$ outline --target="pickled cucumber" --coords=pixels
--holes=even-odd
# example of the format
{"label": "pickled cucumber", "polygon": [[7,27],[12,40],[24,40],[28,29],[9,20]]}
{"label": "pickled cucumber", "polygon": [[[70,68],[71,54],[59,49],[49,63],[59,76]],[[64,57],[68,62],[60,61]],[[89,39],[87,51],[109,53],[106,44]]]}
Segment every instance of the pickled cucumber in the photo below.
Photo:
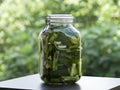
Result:
{"label": "pickled cucumber", "polygon": [[42,76],[41,76],[43,80],[47,83],[65,83],[70,82],[68,83],[73,83],[79,79],[81,75],[81,40],[80,33],[72,28],[73,27],[69,26],[63,28],[63,26],[55,27],[51,26],[49,29],[41,33],[40,37],[41,39],[39,44],[41,45],[41,48],[39,48],[42,54],[41,59],[43,63],[41,64],[43,68],[42,69]]}

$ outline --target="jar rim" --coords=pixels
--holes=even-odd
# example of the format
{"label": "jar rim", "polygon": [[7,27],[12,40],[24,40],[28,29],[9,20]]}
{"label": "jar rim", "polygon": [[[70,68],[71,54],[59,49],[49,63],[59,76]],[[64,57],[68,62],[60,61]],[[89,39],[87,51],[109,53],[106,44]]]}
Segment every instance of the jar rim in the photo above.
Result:
{"label": "jar rim", "polygon": [[64,18],[68,19],[66,18],[72,19],[73,19],[73,18],[72,14],[49,14],[47,17],[47,19],[51,19],[54,18],[52,19],[56,18],[60,19],[59,18],[61,19],[62,18],[66,19]]}

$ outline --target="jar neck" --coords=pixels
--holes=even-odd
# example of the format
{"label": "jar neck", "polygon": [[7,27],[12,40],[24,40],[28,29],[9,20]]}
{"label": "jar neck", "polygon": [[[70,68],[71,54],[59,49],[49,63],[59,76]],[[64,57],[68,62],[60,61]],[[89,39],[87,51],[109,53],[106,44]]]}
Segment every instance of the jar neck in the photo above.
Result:
{"label": "jar neck", "polygon": [[47,25],[54,26],[69,26],[74,24],[72,23],[56,23],[46,22]]}

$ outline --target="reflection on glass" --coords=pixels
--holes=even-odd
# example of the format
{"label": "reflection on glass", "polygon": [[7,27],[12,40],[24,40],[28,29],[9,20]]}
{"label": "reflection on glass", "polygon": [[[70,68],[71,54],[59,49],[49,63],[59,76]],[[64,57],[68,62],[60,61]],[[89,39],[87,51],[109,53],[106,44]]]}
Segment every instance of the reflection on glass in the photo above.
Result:
{"label": "reflection on glass", "polygon": [[44,84],[41,84],[39,88],[36,90],[81,90],[79,85],[75,83],[76,84],[72,84],[62,85],[49,85],[42,83]]}

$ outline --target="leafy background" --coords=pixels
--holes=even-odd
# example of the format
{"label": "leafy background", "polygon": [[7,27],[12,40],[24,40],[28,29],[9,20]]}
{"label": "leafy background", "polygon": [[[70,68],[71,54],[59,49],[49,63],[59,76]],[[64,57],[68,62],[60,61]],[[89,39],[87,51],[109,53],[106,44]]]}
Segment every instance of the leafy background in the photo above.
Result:
{"label": "leafy background", "polygon": [[39,33],[43,28],[45,25],[45,21],[44,23],[45,18],[48,14],[65,13],[71,13],[75,18],[74,22],[75,20],[74,26],[81,32],[82,36],[82,48],[83,46],[82,55],[83,71],[83,75],[96,76],[118,77],[120,77],[120,69],[119,71],[120,65],[120,0],[28,0],[1,0],[0,3],[0,80],[3,80],[33,74],[38,72],[38,62],[39,58],[38,49],[37,38]]}

